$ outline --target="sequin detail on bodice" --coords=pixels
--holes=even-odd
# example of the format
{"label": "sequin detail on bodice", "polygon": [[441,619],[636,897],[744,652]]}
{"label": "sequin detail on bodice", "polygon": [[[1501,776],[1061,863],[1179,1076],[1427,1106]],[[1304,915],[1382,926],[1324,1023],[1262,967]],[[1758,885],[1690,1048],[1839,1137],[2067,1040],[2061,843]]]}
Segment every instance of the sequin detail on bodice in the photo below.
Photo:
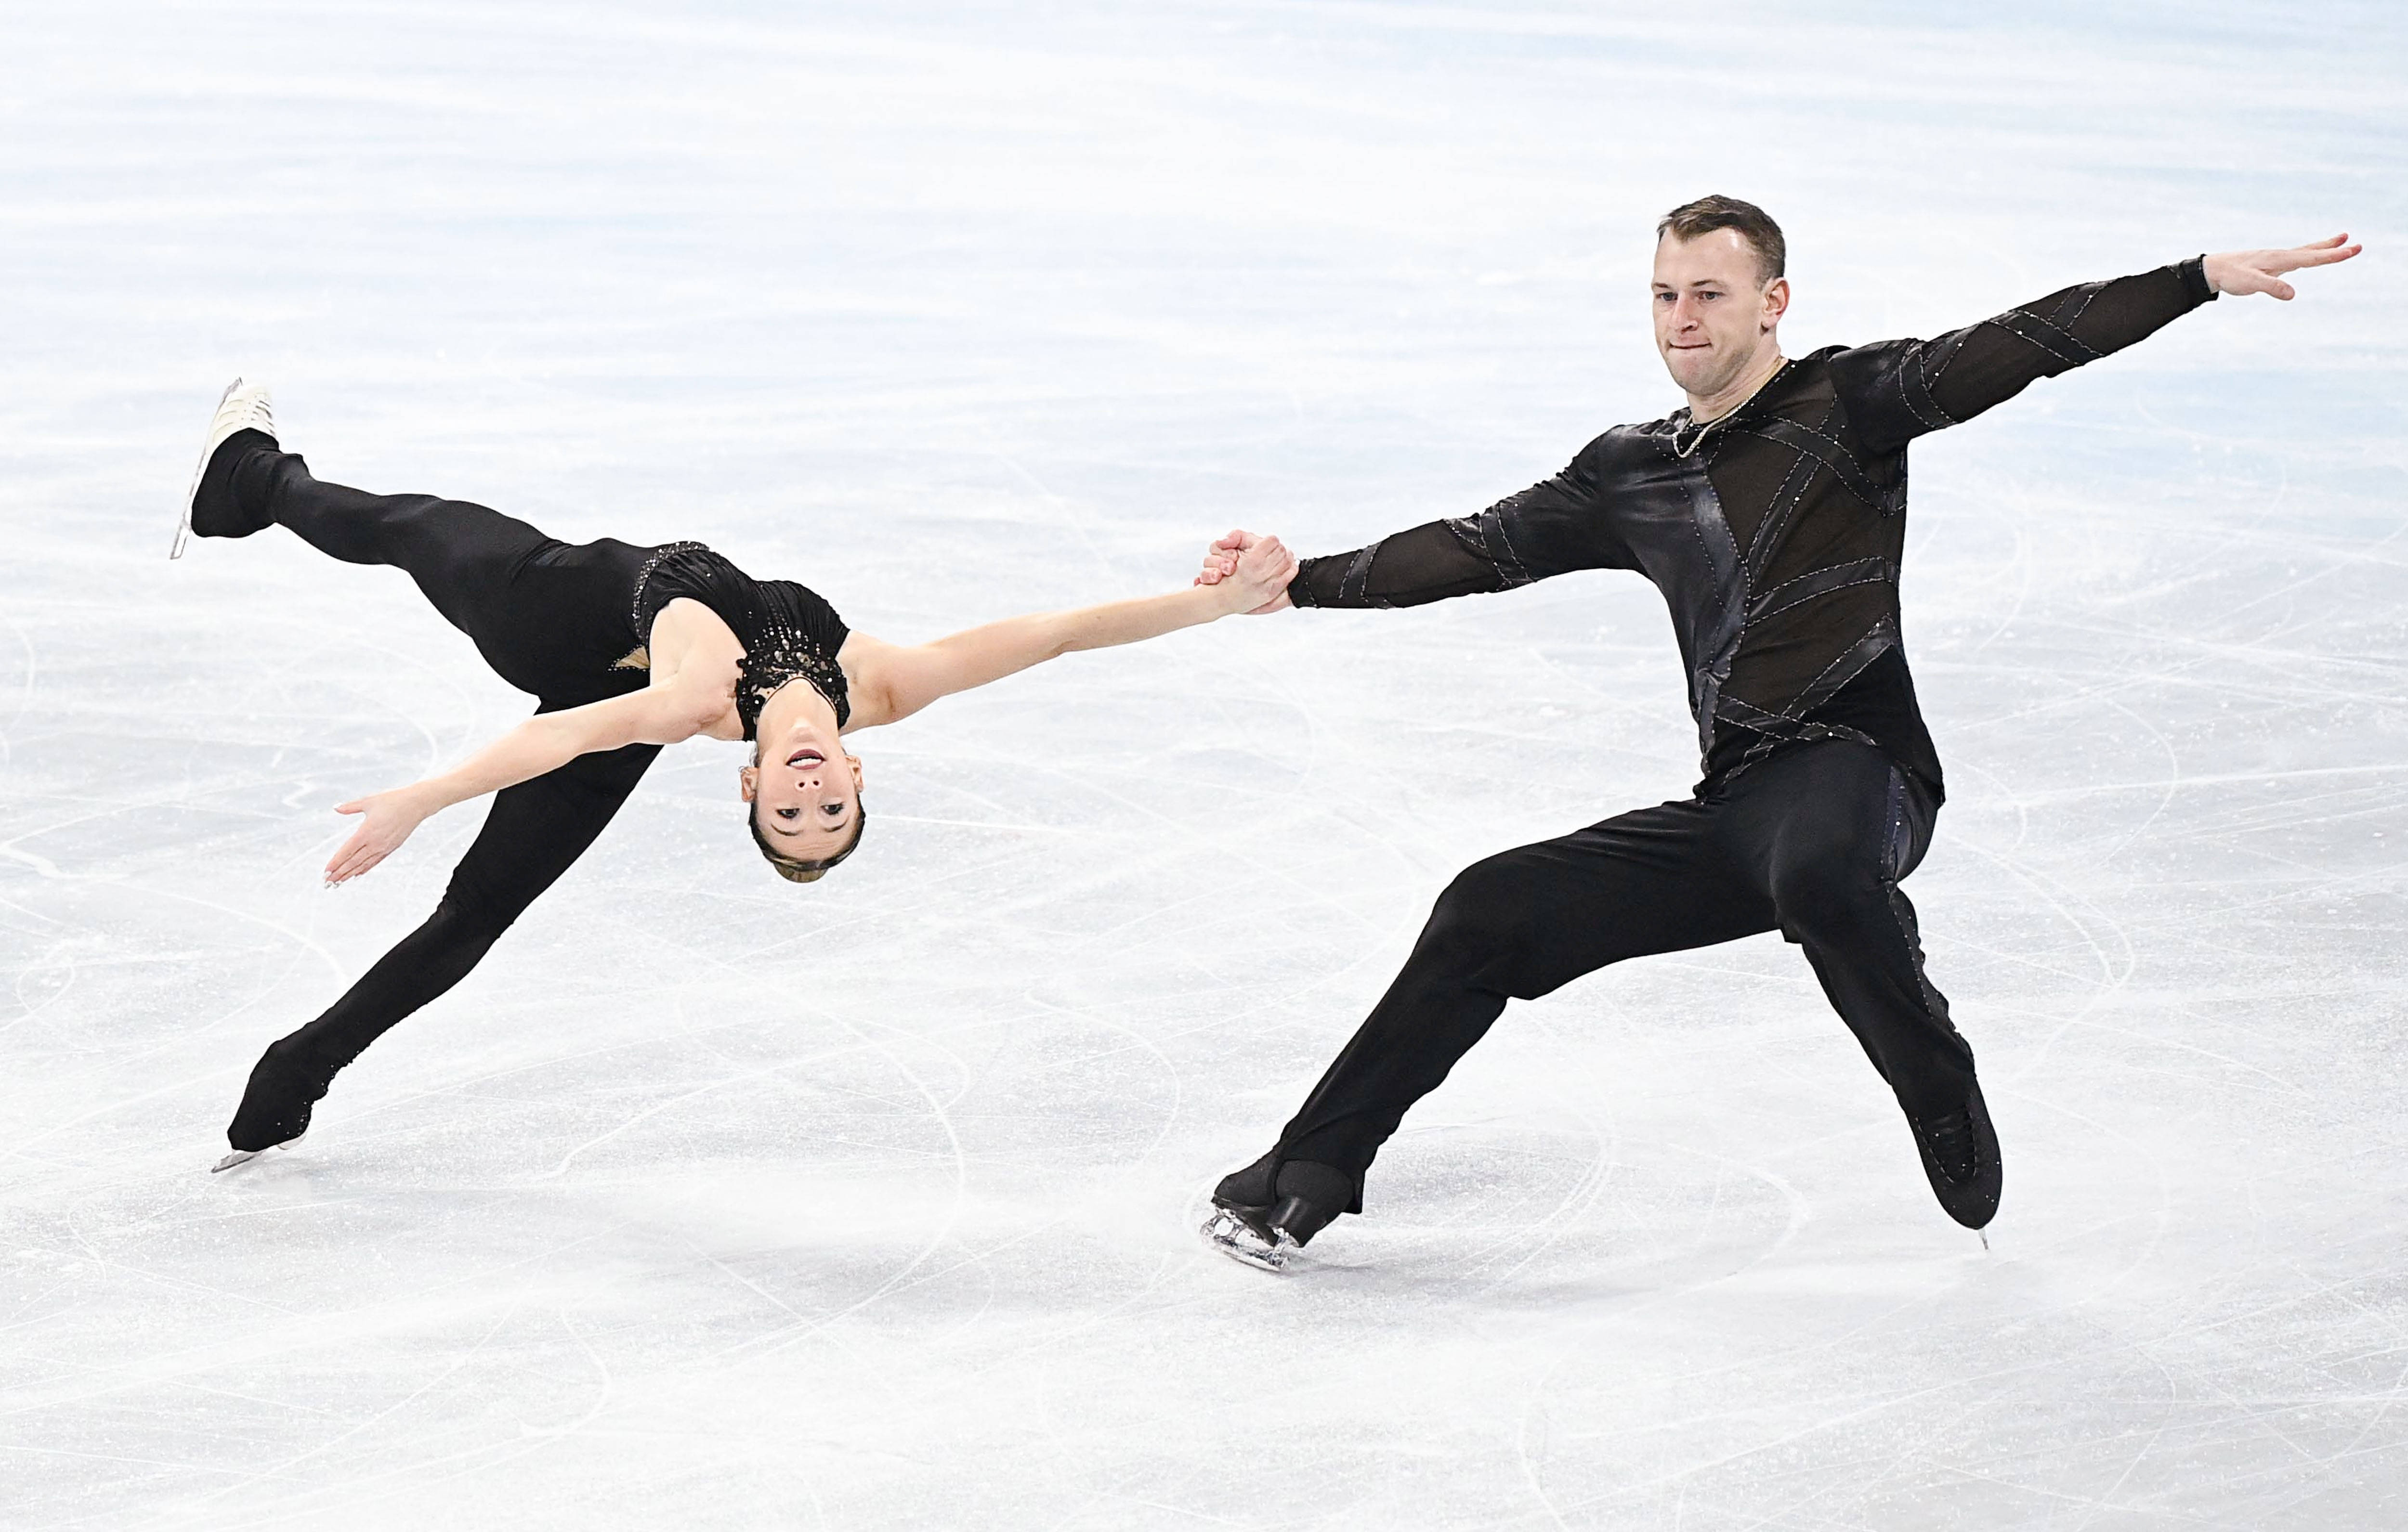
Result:
{"label": "sequin detail on bodice", "polygon": [[776,691],[798,678],[808,682],[831,705],[840,728],[850,720],[848,688],[837,657],[850,631],[831,607],[814,592],[789,580],[756,580],[700,542],[681,541],[654,548],[638,569],[632,596],[631,618],[638,639],[649,648],[651,628],[660,610],[676,598],[698,600],[726,623],[744,650],[735,699],[746,740],[755,739],[761,709]]}

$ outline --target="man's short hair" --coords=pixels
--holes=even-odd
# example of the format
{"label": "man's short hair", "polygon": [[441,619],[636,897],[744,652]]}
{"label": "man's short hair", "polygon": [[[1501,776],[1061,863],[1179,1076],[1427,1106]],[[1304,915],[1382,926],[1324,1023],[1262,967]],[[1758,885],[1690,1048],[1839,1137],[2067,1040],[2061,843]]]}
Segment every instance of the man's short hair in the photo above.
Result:
{"label": "man's short hair", "polygon": [[1658,241],[1669,232],[1685,243],[1720,229],[1735,230],[1753,251],[1757,259],[1760,284],[1785,276],[1785,239],[1778,224],[1757,206],[1737,199],[1717,194],[1705,196],[1672,209],[1657,223]]}

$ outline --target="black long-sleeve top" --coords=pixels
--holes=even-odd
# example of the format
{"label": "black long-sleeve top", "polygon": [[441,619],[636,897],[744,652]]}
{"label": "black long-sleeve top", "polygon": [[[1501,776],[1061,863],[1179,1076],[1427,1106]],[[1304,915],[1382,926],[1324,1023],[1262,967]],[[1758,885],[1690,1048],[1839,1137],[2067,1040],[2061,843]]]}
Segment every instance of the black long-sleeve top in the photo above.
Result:
{"label": "black long-sleeve top", "polygon": [[1942,773],[1900,647],[1898,574],[1903,541],[1908,442],[2007,401],[2037,379],[2057,375],[2136,342],[2214,295],[2199,257],[2143,274],[2075,286],[1940,337],[1828,348],[1790,362],[1734,413],[1694,427],[1685,408],[1648,424],[1616,426],[1594,440],[1560,473],[1473,516],[1426,523],[1349,552],[1304,560],[1288,591],[1297,607],[1401,607],[1509,588],[1580,568],[1636,569],[1666,595],[1687,673],[1705,774],[1704,793],[1784,745],[1837,737],[1872,744],[1941,792]]}

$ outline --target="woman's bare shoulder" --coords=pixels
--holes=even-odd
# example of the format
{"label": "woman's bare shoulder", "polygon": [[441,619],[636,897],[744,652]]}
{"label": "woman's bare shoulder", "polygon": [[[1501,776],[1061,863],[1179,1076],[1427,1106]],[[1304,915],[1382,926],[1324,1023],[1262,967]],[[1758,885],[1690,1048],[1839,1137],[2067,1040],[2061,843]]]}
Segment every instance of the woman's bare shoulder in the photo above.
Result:
{"label": "woman's bare shoulder", "polygon": [[691,597],[678,596],[664,605],[653,621],[647,643],[655,669],[694,651],[719,651],[741,658],[742,644],[727,623],[707,605]]}
{"label": "woman's bare shoulder", "polygon": [[691,598],[678,597],[666,604],[653,621],[649,642],[649,687],[663,702],[684,710],[695,732],[719,738],[742,738],[742,723],[734,703],[744,651],[724,621],[708,607]]}
{"label": "woman's bare shoulder", "polygon": [[847,732],[894,722],[896,715],[893,701],[895,668],[902,651],[899,647],[857,630],[850,631],[836,658],[844,678],[851,706]]}

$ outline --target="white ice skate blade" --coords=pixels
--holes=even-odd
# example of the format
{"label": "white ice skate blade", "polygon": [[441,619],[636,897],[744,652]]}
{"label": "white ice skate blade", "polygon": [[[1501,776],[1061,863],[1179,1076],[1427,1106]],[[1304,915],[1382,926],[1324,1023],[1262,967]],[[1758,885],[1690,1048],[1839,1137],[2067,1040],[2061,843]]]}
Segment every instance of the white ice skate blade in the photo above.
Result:
{"label": "white ice skate blade", "polygon": [[[234,435],[244,429],[256,429],[272,437],[277,436],[268,392],[263,384],[246,390],[244,378],[236,377],[225,389],[213,414],[183,505],[169,556],[171,560],[181,558],[191,536],[194,508],[199,486],[218,448]],[[237,394],[248,394],[237,402]]]}
{"label": "white ice skate blade", "polygon": [[1244,1265],[1273,1273],[1283,1272],[1292,1253],[1301,1246],[1283,1233],[1274,1243],[1266,1243],[1253,1228],[1225,1210],[1217,1210],[1199,1231],[1217,1251]]}
{"label": "white ice skate blade", "polygon": [[[171,546],[170,560],[180,559],[191,535],[193,510],[199,484],[220,438],[216,429],[218,417],[223,413],[227,402],[243,385],[243,379],[237,376],[224,390],[213,413],[210,429],[205,436],[205,442],[182,504],[178,526]],[[214,1168],[223,1170],[258,1152],[237,1152]]]}
{"label": "white ice skate blade", "polygon": [[235,1151],[223,1156],[210,1167],[210,1174],[217,1174],[249,1164],[264,1155],[288,1150],[301,1142],[307,1136],[306,1130],[304,1134],[260,1151]]}

